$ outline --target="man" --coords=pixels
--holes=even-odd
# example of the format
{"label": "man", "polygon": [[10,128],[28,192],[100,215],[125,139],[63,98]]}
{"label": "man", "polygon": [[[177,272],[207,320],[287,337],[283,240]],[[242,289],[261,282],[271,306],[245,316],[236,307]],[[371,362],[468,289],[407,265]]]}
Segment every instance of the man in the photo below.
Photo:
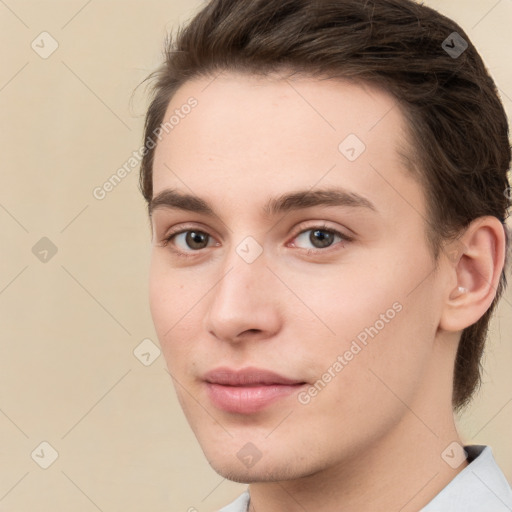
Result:
{"label": "man", "polygon": [[153,239],[150,279],[150,304],[154,323],[182,408],[211,466],[225,478],[250,484],[246,492],[222,511],[410,512],[473,511],[498,512],[512,510],[512,493],[488,446],[463,446],[452,413],[467,405],[480,380],[479,365],[490,316],[504,288],[508,238],[505,220],[509,203],[507,172],[511,160],[507,120],[493,82],[468,37],[458,25],[431,9],[408,0],[282,0],[213,0],[168,44],[165,63],[155,74],[154,97],[147,114],[140,188],[148,203]]}

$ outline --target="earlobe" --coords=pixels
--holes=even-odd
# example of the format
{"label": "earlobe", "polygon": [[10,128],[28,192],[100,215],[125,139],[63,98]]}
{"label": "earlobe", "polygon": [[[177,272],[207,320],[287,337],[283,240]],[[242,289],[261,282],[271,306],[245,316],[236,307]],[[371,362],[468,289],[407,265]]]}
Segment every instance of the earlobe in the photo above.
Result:
{"label": "earlobe", "polygon": [[[486,216],[474,220],[468,227],[461,238],[456,242],[461,252],[455,257],[447,257],[445,262],[454,277],[449,279],[450,285],[447,291],[447,296],[440,319],[439,327],[444,330],[451,331],[460,331],[477,322],[491,305],[494,299],[505,261],[506,238],[503,224],[496,217]],[[449,255],[453,253],[448,250],[445,254]]]}

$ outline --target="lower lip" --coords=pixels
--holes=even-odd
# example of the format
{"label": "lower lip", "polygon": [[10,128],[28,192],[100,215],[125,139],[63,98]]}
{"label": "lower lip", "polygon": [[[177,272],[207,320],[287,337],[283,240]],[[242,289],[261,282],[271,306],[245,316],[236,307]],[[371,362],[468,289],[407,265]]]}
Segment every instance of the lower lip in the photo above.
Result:
{"label": "lower lip", "polygon": [[210,383],[206,383],[206,388],[210,399],[218,408],[227,412],[243,414],[249,414],[257,412],[277,401],[298,392],[305,384],[289,385],[281,385],[277,384],[273,385],[237,386],[228,386]]}

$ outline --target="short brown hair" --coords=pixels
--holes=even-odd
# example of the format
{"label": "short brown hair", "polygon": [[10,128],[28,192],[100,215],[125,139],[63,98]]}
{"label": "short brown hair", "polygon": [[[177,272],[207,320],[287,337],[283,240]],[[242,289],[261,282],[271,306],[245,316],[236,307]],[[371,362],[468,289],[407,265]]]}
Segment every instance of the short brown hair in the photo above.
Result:
{"label": "short brown hair", "polygon": [[[166,42],[164,64],[147,78],[154,80],[152,101],[147,112],[144,137],[146,151],[141,164],[140,189],[148,204],[152,197],[153,135],[162,122],[168,105],[177,89],[190,79],[213,76],[222,71],[239,71],[256,75],[289,70],[313,76],[341,77],[377,85],[395,97],[407,121],[411,143],[408,166],[424,188],[427,200],[426,234],[435,262],[446,241],[452,241],[476,218],[489,215],[496,217],[504,224],[508,249],[511,241],[505,223],[510,203],[510,189],[507,177],[511,156],[507,118],[494,83],[477,51],[459,25],[431,8],[406,0],[211,0],[186,26],[179,29],[176,39],[169,37]],[[452,403],[456,411],[467,405],[481,381],[481,358],[492,312],[507,283],[505,264],[492,305],[481,318],[462,332],[455,363]],[[459,48],[459,56],[450,51]]]}

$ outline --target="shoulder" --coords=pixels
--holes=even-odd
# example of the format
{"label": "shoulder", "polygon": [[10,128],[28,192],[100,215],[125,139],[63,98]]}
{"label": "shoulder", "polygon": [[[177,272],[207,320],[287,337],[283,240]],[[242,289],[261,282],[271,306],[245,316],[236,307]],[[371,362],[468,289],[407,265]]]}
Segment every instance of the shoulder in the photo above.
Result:
{"label": "shoulder", "polygon": [[491,447],[483,445],[469,445],[463,446],[468,456],[469,464],[430,502],[419,512],[437,512],[444,511],[479,512],[483,510],[497,512],[510,512],[512,508],[512,490],[510,485],[494,458]]}

